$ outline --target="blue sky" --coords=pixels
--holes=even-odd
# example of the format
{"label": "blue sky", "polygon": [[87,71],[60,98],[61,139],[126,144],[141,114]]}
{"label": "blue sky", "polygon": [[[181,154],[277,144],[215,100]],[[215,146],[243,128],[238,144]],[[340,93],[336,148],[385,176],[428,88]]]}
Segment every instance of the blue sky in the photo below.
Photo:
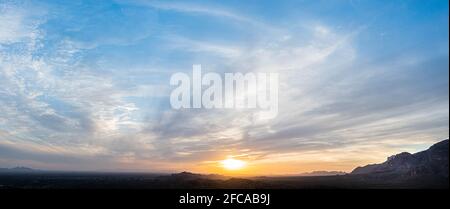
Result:
{"label": "blue sky", "polygon": [[[253,173],[259,173],[275,166],[274,173],[293,173],[314,170],[348,170],[359,165],[383,161],[387,156],[403,151],[416,152],[448,136],[449,114],[448,70],[449,66],[448,0],[422,1],[368,1],[353,0],[343,1],[155,1],[133,0],[101,1],[36,1],[0,0],[0,167],[21,165],[40,168],[71,170],[128,170],[220,172],[215,164],[229,155],[248,161]],[[173,72],[191,72],[192,64],[202,64],[204,71],[225,72],[276,72],[280,74],[279,116],[269,121],[256,121],[251,110],[173,110],[169,104],[170,87],[169,79]]]}

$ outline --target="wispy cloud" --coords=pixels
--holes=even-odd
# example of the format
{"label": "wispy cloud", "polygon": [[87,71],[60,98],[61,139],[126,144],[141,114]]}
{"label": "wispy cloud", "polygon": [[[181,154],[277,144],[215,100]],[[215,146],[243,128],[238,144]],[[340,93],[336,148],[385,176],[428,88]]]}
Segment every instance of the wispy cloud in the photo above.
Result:
{"label": "wispy cloud", "polygon": [[248,25],[253,26],[265,30],[274,32],[278,30],[275,26],[264,23],[264,22],[253,17],[249,17],[236,12],[226,8],[223,8],[217,5],[213,5],[209,6],[205,4],[196,4],[184,2],[153,1],[139,1],[141,0],[133,1],[123,1],[121,0],[120,3],[128,3],[151,7],[152,8],[160,10],[165,10],[191,14],[195,15],[199,15],[208,16],[221,19],[227,19],[234,23],[239,23]]}

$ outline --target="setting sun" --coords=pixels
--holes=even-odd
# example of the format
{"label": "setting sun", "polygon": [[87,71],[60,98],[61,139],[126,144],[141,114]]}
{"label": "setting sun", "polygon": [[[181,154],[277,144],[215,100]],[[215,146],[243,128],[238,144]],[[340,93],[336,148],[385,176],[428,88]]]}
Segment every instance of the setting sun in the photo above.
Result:
{"label": "setting sun", "polygon": [[236,170],[240,169],[244,167],[246,163],[245,162],[241,160],[238,160],[230,158],[222,161],[221,162],[222,165],[225,169],[230,170]]}

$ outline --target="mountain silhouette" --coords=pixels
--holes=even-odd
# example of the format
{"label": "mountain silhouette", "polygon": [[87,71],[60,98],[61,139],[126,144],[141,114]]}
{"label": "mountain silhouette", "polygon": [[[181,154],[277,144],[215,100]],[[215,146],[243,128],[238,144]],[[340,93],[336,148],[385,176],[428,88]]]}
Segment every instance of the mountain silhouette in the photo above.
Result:
{"label": "mountain silhouette", "polygon": [[172,174],[138,173],[72,172],[62,172],[37,170],[21,167],[5,169],[0,168],[0,189],[37,188],[58,188],[87,189],[97,188],[106,189],[211,189],[367,189],[374,188],[383,189],[416,188],[432,188],[449,189],[449,166],[448,162],[449,154],[449,139],[433,144],[429,149],[413,154],[404,152],[388,157],[385,162],[378,164],[373,164],[355,168],[350,174],[333,171],[317,171],[294,176],[263,176],[239,178],[214,174],[203,174],[184,172]]}
{"label": "mountain silhouette", "polygon": [[355,168],[350,174],[361,174],[383,176],[389,176],[407,178],[430,176],[441,178],[446,178],[448,181],[449,175],[449,140],[447,139],[433,145],[427,150],[412,154],[405,152],[388,157],[386,161],[380,164],[372,164]]}
{"label": "mountain silhouette", "polygon": [[36,170],[26,167],[16,167],[12,168],[0,168],[0,172],[5,172],[18,173],[35,172]]}

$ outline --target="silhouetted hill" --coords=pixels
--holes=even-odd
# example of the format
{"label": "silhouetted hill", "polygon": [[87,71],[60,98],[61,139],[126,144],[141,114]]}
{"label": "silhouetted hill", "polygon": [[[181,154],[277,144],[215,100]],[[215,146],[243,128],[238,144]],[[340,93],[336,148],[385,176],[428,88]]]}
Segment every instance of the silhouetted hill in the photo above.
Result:
{"label": "silhouetted hill", "polygon": [[412,187],[417,188],[449,188],[449,141],[448,139],[435,144],[428,149],[414,154],[412,154],[405,152],[388,157],[387,161],[380,164],[374,164],[358,167],[351,172],[351,176],[356,176],[353,178],[362,178],[366,182],[377,184],[381,184],[400,185],[408,188]]}
{"label": "silhouetted hill", "polygon": [[184,172],[172,174],[169,176],[165,176],[165,178],[169,178],[181,180],[185,180],[200,179],[206,179],[225,180],[231,178],[229,177],[228,177],[216,174],[200,174],[184,171]]}
{"label": "silhouetted hill", "polygon": [[384,163],[367,165],[362,167],[358,167],[351,172],[351,174],[395,174],[410,177],[428,175],[442,176],[448,178],[449,176],[448,172],[449,168],[449,141],[448,139],[435,144],[428,149],[424,151],[413,154],[405,152],[389,157]]}
{"label": "silhouetted hill", "polygon": [[13,168],[0,168],[0,172],[5,173],[5,172],[10,173],[23,173],[30,172],[34,172],[38,171],[27,167],[15,167]]}

